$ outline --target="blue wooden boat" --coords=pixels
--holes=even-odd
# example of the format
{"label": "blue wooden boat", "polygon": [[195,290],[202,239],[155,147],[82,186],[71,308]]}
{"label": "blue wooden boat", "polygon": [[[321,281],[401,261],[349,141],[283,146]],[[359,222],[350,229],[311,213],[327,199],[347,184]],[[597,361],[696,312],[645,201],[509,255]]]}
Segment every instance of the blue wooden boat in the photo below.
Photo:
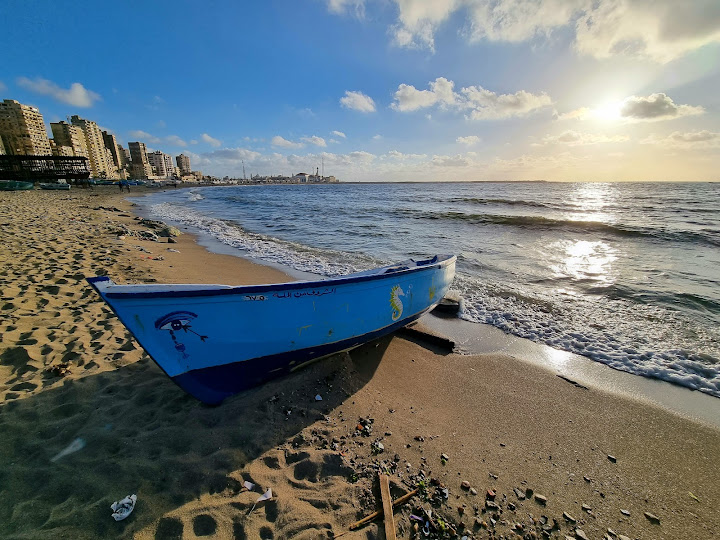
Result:
{"label": "blue wooden boat", "polygon": [[71,186],[66,183],[39,183],[39,187],[44,190],[69,190]]}
{"label": "blue wooden boat", "polygon": [[90,283],[164,372],[184,390],[205,403],[217,404],[227,397],[274,377],[291,371],[311,360],[352,348],[405,326],[433,308],[447,292],[454,277],[456,256],[438,256],[425,260],[409,260],[398,264],[325,280],[246,286],[172,284],[117,285],[105,276],[87,278]]}

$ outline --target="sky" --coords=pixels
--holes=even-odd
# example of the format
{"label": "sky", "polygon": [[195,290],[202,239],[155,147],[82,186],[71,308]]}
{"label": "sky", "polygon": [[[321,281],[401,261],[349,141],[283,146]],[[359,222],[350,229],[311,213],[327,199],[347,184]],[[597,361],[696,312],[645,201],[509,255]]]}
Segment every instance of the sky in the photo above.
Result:
{"label": "sky", "polygon": [[139,139],[155,150],[190,156],[192,168],[217,176],[243,177],[243,162],[247,176],[320,171],[344,181],[472,181],[495,180],[601,181],[720,181],[720,2],[714,0],[407,0],[123,1],[3,0],[3,21],[0,25],[0,97],[39,107],[48,125],[77,113],[115,134],[123,145]]}

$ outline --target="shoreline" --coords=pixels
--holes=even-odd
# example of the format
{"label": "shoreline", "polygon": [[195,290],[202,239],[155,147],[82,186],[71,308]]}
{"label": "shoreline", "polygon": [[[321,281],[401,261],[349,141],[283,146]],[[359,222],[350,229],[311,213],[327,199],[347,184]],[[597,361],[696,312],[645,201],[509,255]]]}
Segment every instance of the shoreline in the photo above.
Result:
{"label": "shoreline", "polygon": [[[720,398],[660,379],[656,379],[616,369],[581,355],[556,349],[547,345],[505,333],[491,325],[466,321],[458,318],[439,317],[428,313],[418,321],[435,332],[443,334],[458,343],[464,354],[502,354],[512,356],[521,360],[605,392],[655,405],[675,414],[720,429]],[[279,264],[250,258],[204,233],[192,231],[192,235],[196,242],[212,255],[227,255],[274,269],[285,274],[287,281],[320,278],[322,277]],[[142,195],[132,195],[131,198],[151,195],[157,191],[150,191]],[[140,212],[140,217],[149,217],[149,212]],[[172,223],[185,230],[189,229],[180,224]]]}
{"label": "shoreline", "polygon": [[[184,233],[172,245],[117,234],[119,224],[139,229],[125,194],[100,189],[67,193],[37,192],[0,194],[0,217],[10,240],[0,248],[3,296],[0,350],[0,502],[0,536],[11,538],[102,537],[167,538],[178,536],[317,538],[346,532],[351,523],[378,508],[377,471],[390,471],[394,498],[425,477],[427,497],[417,496],[394,514],[400,538],[412,537],[411,514],[425,507],[470,538],[548,532],[551,538],[583,534],[598,539],[610,529],[631,538],[707,538],[720,528],[717,506],[720,502],[720,430],[681,417],[656,406],[571,383],[544,369],[505,354],[458,355],[415,338],[391,336],[321,361],[210,408],[189,397],[164,376],[84,282],[84,276],[103,272],[120,281],[254,283],[287,281],[287,273],[231,255],[211,254]],[[132,493],[138,494],[138,505],[127,521],[113,522],[108,505]],[[380,521],[344,538],[382,537]],[[274,498],[250,513],[253,502],[270,486]],[[259,484],[253,492],[242,490],[243,480]],[[489,506],[484,495],[489,488],[497,494]],[[460,485],[466,480],[477,495]]]}

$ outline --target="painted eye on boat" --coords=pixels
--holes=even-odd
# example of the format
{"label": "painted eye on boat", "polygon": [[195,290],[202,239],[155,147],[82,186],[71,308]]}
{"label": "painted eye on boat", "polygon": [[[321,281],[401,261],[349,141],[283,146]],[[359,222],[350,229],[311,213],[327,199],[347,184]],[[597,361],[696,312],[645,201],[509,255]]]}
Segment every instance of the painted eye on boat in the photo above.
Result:
{"label": "painted eye on boat", "polygon": [[197,318],[197,315],[191,312],[185,311],[177,311],[168,314],[158,319],[155,323],[156,329],[172,331],[177,331],[188,325],[193,319]]}

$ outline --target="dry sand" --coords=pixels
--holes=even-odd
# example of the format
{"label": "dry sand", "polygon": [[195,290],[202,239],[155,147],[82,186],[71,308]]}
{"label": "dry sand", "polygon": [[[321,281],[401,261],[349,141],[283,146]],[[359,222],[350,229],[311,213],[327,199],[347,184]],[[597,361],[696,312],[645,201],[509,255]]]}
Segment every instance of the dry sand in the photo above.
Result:
{"label": "dry sand", "polygon": [[[610,529],[629,538],[714,538],[720,530],[720,431],[641,403],[576,386],[543,369],[510,357],[453,355],[419,338],[393,336],[318,362],[301,371],[227,400],[221,407],[206,407],[183,393],[153,363],[85,282],[84,277],[106,272],[119,282],[161,281],[245,284],[288,280],[280,271],[237,258],[206,253],[186,234],[170,245],[116,234],[121,223],[132,231],[145,229],[130,215],[131,206],[113,189],[0,193],[0,334],[0,538],[324,538],[345,532],[352,522],[380,507],[377,471],[391,472],[394,498],[415,486],[424,471],[423,493],[394,513],[399,538],[413,537],[411,514],[427,509],[469,538],[604,537]],[[139,499],[133,515],[117,523],[111,517],[110,504],[133,492]],[[384,538],[381,521],[342,538]],[[265,488],[272,488],[273,499],[248,512]],[[528,489],[547,498],[546,506],[530,496]],[[485,503],[488,488],[496,491],[495,503]],[[241,488],[244,480],[258,484],[252,492]],[[460,486],[467,481],[478,495]],[[67,447],[76,451],[57,457]],[[652,523],[645,511],[660,519]]]}

